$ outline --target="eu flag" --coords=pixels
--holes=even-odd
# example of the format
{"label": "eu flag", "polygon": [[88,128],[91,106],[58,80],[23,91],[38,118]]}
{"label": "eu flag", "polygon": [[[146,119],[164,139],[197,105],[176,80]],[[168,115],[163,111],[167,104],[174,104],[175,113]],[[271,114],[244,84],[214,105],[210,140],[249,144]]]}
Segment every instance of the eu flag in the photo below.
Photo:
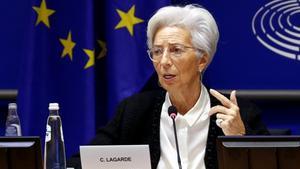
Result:
{"label": "eu flag", "polygon": [[24,135],[39,135],[44,140],[46,128],[46,121],[48,114],[48,103],[57,101],[60,105],[60,114],[62,119],[65,143],[68,156],[79,150],[79,145],[88,143],[90,139],[94,136],[97,125],[103,125],[113,115],[113,111],[117,103],[122,99],[139,91],[144,85],[153,72],[152,64],[146,55],[146,28],[149,17],[160,7],[170,3],[166,1],[119,1],[67,0],[63,1],[53,0],[33,0],[29,9],[31,21],[27,26],[26,44],[24,44],[21,78],[18,97],[19,111],[22,123]]}
{"label": "eu flag", "polygon": [[[169,0],[152,1],[140,0],[116,1],[98,2],[106,9],[98,11],[97,15],[100,18],[96,20],[96,26],[97,30],[101,30],[97,35],[102,45],[105,44],[105,54],[98,57],[102,57],[97,63],[97,88],[97,95],[100,96],[97,100],[97,105],[100,105],[99,111],[106,113],[101,114],[98,123],[102,119],[110,119],[114,114],[115,107],[122,99],[140,91],[154,71],[152,64],[146,53],[147,48],[146,41],[146,33],[147,23],[149,19],[159,8],[170,4]],[[104,51],[102,47],[100,51]]]}
{"label": "eu flag", "polygon": [[94,49],[95,40],[94,33],[94,25],[93,0],[79,0],[75,2],[71,0],[57,1],[59,0],[33,0],[29,9],[31,21],[27,26],[27,35],[21,63],[22,67],[21,78],[18,97],[19,111],[24,135],[39,135],[44,140],[46,129],[46,121],[49,113],[47,105],[51,102],[58,102],[60,105],[60,113],[62,120],[66,150],[68,155],[79,150],[78,145],[86,143],[95,135],[95,117],[94,58],[95,54]]}

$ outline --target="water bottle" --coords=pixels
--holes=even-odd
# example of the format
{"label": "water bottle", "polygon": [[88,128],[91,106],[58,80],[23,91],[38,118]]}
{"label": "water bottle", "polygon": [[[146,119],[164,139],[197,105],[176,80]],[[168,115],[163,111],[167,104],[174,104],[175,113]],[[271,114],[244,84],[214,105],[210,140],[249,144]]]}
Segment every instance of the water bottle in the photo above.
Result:
{"label": "water bottle", "polygon": [[6,125],[5,136],[21,136],[21,130],[20,121],[17,112],[17,104],[15,103],[9,103],[8,108],[8,113],[6,121]]}
{"label": "water bottle", "polygon": [[44,169],[66,169],[66,163],[65,150],[62,125],[61,119],[59,115],[59,107],[58,103],[50,103],[49,106],[49,113],[50,113],[47,120],[46,133],[45,141],[44,162]]}

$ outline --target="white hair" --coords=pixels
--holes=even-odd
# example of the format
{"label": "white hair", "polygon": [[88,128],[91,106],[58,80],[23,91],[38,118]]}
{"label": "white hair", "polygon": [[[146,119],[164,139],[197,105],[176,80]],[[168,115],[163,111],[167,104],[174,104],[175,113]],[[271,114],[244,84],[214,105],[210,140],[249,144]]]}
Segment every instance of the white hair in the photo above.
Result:
{"label": "white hair", "polygon": [[217,25],[213,17],[209,11],[198,5],[187,5],[182,7],[178,6],[170,6],[164,7],[158,10],[150,19],[148,23],[147,32],[147,40],[148,48],[151,49],[153,44],[155,34],[159,28],[169,26],[176,26],[184,28],[190,32],[191,38],[192,43],[194,47],[203,51],[207,53],[209,58],[209,64],[212,59],[215,53],[219,37],[219,33]]}

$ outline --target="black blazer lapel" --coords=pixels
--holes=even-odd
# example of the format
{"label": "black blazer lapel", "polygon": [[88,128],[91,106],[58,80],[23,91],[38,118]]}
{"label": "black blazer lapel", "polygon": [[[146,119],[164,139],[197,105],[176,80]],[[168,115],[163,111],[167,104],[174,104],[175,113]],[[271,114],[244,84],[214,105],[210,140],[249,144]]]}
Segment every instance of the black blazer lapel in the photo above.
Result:
{"label": "black blazer lapel", "polygon": [[156,169],[159,161],[161,152],[160,151],[160,120],[162,105],[164,101],[165,91],[161,91],[159,95],[157,97],[155,101],[154,109],[152,113],[153,117],[152,115],[152,140],[150,144],[150,148],[151,162],[152,169]]}
{"label": "black blazer lapel", "polygon": [[[216,124],[216,115],[212,115],[210,118],[210,121],[208,135],[206,147],[205,160],[206,169],[218,169],[218,162],[217,157],[216,142],[217,136],[222,135],[224,135],[222,131]],[[212,96],[210,94],[211,106],[211,107],[215,106],[218,104],[220,104],[218,100],[217,100]]]}

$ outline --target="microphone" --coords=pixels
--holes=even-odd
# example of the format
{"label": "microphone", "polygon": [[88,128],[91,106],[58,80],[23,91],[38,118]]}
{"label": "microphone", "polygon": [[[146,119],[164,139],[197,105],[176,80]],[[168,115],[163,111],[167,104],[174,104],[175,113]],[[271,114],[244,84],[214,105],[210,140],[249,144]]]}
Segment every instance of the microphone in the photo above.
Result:
{"label": "microphone", "polygon": [[177,153],[177,157],[179,169],[182,169],[181,160],[179,150],[177,136],[176,128],[175,119],[177,115],[177,108],[174,106],[170,106],[168,109],[168,113],[173,122],[173,126],[175,138],[176,147]]}

